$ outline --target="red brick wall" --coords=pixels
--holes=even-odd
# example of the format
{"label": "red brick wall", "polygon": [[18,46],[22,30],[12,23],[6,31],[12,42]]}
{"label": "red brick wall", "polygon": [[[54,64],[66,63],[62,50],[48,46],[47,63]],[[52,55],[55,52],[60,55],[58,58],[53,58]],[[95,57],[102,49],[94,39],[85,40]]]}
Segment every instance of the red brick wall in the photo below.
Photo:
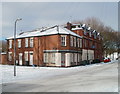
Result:
{"label": "red brick wall", "polygon": [[1,64],[7,64],[7,54],[0,54],[0,60],[1,58],[0,63]]}

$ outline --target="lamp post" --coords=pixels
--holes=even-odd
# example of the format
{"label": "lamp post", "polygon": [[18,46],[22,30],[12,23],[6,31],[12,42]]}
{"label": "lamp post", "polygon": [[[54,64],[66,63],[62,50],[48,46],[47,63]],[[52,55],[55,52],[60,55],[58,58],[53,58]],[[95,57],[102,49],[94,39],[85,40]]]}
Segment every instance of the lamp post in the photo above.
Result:
{"label": "lamp post", "polygon": [[17,21],[19,21],[23,19],[19,18],[17,20],[16,18],[14,29],[14,76],[16,76],[16,25]]}

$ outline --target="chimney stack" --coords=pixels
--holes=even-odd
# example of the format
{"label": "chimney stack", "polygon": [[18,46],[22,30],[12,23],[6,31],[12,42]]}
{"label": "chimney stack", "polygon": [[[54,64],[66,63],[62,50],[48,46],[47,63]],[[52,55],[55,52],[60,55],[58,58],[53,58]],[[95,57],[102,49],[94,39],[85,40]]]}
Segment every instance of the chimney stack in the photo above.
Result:
{"label": "chimney stack", "polygon": [[67,22],[67,29],[71,30],[72,28],[71,29],[72,24],[69,22]]}

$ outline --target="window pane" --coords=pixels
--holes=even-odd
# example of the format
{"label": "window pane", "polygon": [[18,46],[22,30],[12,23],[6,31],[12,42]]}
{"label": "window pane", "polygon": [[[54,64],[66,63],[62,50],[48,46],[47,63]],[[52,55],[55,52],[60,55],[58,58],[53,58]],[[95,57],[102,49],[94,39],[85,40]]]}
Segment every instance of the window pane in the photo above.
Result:
{"label": "window pane", "polygon": [[21,46],[21,39],[18,39],[18,48],[22,47]]}
{"label": "window pane", "polygon": [[12,40],[9,40],[9,48],[12,48]]}
{"label": "window pane", "polygon": [[30,47],[33,47],[33,38],[30,38]]}
{"label": "window pane", "polygon": [[66,46],[66,35],[61,35],[61,46]]}
{"label": "window pane", "polygon": [[28,38],[25,38],[25,47],[28,47]]}

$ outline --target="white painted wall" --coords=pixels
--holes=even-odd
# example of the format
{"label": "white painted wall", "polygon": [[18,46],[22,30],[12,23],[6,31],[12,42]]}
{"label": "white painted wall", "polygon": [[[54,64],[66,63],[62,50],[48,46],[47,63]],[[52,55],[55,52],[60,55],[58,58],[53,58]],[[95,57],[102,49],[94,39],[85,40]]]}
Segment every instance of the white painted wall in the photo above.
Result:
{"label": "white painted wall", "polygon": [[56,66],[61,66],[61,53],[55,53],[55,62]]}
{"label": "white painted wall", "polygon": [[70,61],[71,63],[70,58],[70,53],[66,53],[65,56],[66,56],[65,65],[66,66],[70,66]]}

